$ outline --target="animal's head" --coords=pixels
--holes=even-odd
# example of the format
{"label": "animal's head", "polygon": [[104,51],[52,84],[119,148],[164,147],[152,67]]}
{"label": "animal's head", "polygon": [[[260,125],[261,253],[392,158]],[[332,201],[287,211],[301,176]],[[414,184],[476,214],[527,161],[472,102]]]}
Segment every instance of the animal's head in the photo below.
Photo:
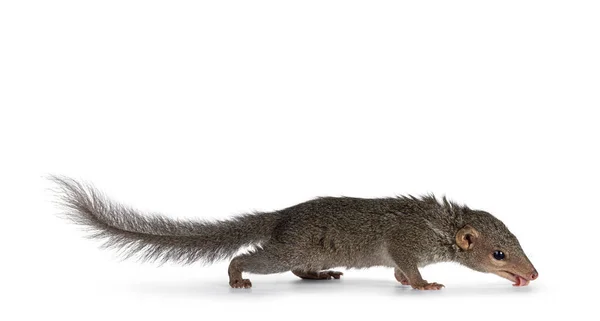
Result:
{"label": "animal's head", "polygon": [[458,230],[456,234],[456,245],[460,248],[457,258],[460,263],[472,269],[483,272],[496,274],[502,277],[513,281],[515,286],[525,286],[538,277],[538,273],[523,251],[517,239],[506,227],[503,223],[487,212],[479,211],[472,211],[467,224]]}

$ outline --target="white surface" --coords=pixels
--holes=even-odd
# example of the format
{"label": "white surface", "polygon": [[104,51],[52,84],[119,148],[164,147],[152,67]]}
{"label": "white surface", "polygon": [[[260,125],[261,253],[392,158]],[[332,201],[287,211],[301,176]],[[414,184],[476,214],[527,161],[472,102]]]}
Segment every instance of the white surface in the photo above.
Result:
{"label": "white surface", "polygon": [[[461,319],[504,320],[508,318],[581,316],[591,313],[597,272],[598,180],[599,94],[599,4],[594,1],[416,1],[406,5],[395,1],[209,1],[94,1],[5,1],[0,4],[0,133],[1,147],[0,212],[2,216],[2,320],[299,319]],[[424,278],[447,285],[441,292],[417,292],[395,283],[391,269],[350,270],[341,281],[302,282],[289,273],[271,276],[251,276],[255,288],[236,292],[227,288],[226,261],[209,267],[184,267],[118,262],[112,252],[101,251],[76,228],[57,218],[43,176],[52,173],[90,180],[114,198],[141,209],[181,217],[222,218],[252,210],[279,209],[322,194],[372,197],[433,192],[496,214],[517,235],[541,276],[527,288],[514,288],[505,280],[447,263],[424,269]]]}

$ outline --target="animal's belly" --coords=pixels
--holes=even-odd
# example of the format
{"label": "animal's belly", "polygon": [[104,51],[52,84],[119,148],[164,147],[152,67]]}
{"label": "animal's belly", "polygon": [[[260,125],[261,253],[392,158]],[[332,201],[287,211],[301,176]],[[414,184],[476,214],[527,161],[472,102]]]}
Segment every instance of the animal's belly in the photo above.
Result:
{"label": "animal's belly", "polygon": [[339,253],[333,254],[325,259],[324,265],[328,268],[338,267],[355,268],[366,268],[378,266],[395,267],[395,263],[391,258],[386,249],[382,248],[378,248],[371,251],[360,251],[363,253]]}

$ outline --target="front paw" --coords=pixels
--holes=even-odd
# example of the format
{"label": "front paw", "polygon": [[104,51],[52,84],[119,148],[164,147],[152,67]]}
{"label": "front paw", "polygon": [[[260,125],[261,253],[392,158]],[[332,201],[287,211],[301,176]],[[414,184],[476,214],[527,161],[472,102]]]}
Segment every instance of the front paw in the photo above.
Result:
{"label": "front paw", "polygon": [[425,283],[414,285],[412,285],[413,289],[420,290],[439,290],[446,286],[443,286],[445,285],[434,282],[432,283],[423,282]]}

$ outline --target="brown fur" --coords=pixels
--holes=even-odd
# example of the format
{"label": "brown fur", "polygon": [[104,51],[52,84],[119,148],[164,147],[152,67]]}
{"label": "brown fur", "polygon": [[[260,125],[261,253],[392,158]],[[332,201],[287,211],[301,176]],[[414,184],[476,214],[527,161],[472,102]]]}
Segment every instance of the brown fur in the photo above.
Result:
{"label": "brown fur", "polygon": [[[161,215],[143,215],[129,208],[109,201],[93,187],[62,177],[51,177],[58,184],[66,216],[77,223],[89,227],[93,232],[92,237],[106,239],[105,247],[121,248],[126,256],[136,256],[143,260],[175,261],[185,263],[208,262],[233,257],[243,245],[256,245],[255,249],[247,253],[234,257],[229,268],[230,285],[235,288],[248,288],[253,284],[247,279],[243,279],[242,272],[265,274],[293,271],[298,277],[316,279],[340,278],[341,272],[323,271],[334,267],[363,268],[378,266],[394,267],[397,281],[417,289],[436,290],[444,286],[423,280],[418,268],[437,262],[457,262],[478,271],[495,273],[522,285],[537,277],[537,273],[522,250],[516,237],[497,219],[487,212],[473,210],[443,199],[439,201],[431,195],[421,197],[403,196],[391,198],[372,199],[323,197],[274,212],[247,214],[231,220],[212,222],[171,220]],[[493,259],[492,252],[502,250],[507,255],[504,260]]]}

